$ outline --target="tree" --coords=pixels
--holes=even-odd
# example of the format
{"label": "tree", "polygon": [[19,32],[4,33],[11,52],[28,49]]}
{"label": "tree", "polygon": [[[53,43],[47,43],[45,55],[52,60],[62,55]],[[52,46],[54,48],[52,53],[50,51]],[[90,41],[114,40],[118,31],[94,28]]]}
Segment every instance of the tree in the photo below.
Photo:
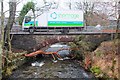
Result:
{"label": "tree", "polygon": [[3,41],[4,31],[3,33],[4,27],[4,20],[3,7],[3,1],[1,1],[1,34],[0,47],[0,80],[2,79],[2,60],[3,48]]}
{"label": "tree", "polygon": [[78,1],[74,3],[75,8],[74,6],[74,8],[78,10],[82,10],[84,13],[84,18],[85,26],[89,26],[91,22],[92,21],[87,19],[90,19],[91,16],[93,18],[94,9],[95,7],[95,3],[94,2],[82,1],[84,2]]}
{"label": "tree", "polygon": [[9,2],[9,16],[7,24],[4,29],[4,39],[5,43],[4,41],[5,44],[4,44],[9,51],[11,49],[10,40],[11,40],[10,37],[10,30],[11,30],[15,19],[16,7],[16,2]]}
{"label": "tree", "polygon": [[93,16],[94,4],[96,3],[86,2],[88,1],[84,2],[83,3],[83,8],[85,16],[84,15],[85,21],[85,25],[87,26],[91,25],[88,23],[90,23],[88,19],[90,16]]}
{"label": "tree", "polygon": [[[97,25],[98,24],[102,24],[102,26],[109,26],[110,24],[109,20],[112,19],[112,20],[117,18],[117,4],[119,4],[115,1],[111,1],[113,2],[79,2],[76,4],[76,8],[81,9],[85,12],[84,13],[85,18],[84,18],[86,22],[86,25],[93,26]],[[81,7],[82,5],[83,7],[84,8]]]}
{"label": "tree", "polygon": [[116,34],[116,38],[118,38],[118,33],[120,25],[120,0],[118,3],[118,16],[117,21]]}
{"label": "tree", "polygon": [[[3,43],[4,49],[8,49],[6,50],[7,52],[3,54],[6,58],[5,57],[4,64],[4,73],[6,73],[8,65],[8,60],[7,62],[8,55],[12,52],[11,49],[11,43],[10,30],[11,30],[15,19],[16,7],[16,2],[14,1],[15,2],[11,1],[13,2],[9,1],[9,16],[8,21],[4,29],[4,43],[3,41],[4,45]],[[3,74],[4,76],[6,75],[4,74]]]}
{"label": "tree", "polygon": [[73,1],[72,5],[70,3],[69,6],[74,6],[72,8],[72,9],[81,10],[84,12],[84,17],[85,25],[87,26],[91,25],[89,24],[90,22],[91,21],[87,19],[90,18],[92,16],[93,16],[95,6],[95,2],[81,1]]}
{"label": "tree", "polygon": [[19,23],[21,26],[25,15],[27,14],[30,9],[32,9],[32,10],[34,14],[35,8],[35,4],[32,2],[28,2],[27,4],[23,6],[22,10],[20,12],[19,19]]}

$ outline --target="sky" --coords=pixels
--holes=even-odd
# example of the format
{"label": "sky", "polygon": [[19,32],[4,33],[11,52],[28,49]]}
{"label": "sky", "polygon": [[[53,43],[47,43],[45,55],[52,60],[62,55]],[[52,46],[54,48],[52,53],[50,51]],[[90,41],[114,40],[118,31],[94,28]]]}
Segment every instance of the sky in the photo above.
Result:
{"label": "sky", "polygon": [[[44,4],[43,0],[17,0],[21,2],[17,5],[17,10],[15,11],[21,11],[21,10],[24,4],[25,5],[27,2],[32,1],[34,2],[38,4],[35,5],[40,7],[44,6]],[[63,8],[65,5],[62,3],[69,1],[73,2],[76,1],[83,1],[81,0],[45,0],[48,2],[53,2],[54,1],[61,4],[59,5]],[[9,3],[8,5],[9,0],[4,0],[4,12],[8,10],[9,10]],[[9,16],[9,12],[7,12],[4,14],[8,17]],[[1,5],[0,7],[0,12],[1,10]],[[13,1],[15,0],[11,0]]]}
{"label": "sky", "polygon": [[[25,5],[28,1],[32,1],[38,4],[35,6],[37,6],[41,7],[45,5],[44,4],[43,0],[10,0],[13,1],[20,1],[20,2],[17,6],[17,11],[21,11],[21,10],[24,4]],[[66,6],[65,2],[66,3],[71,1],[71,3],[79,1],[83,2],[81,1],[86,1],[84,0],[46,0],[47,2],[51,2],[55,1],[55,2],[59,3],[59,7],[66,10],[66,9],[70,9],[68,7],[64,7]],[[4,12],[8,10],[9,10],[9,3],[8,5],[9,0],[3,0],[4,2]],[[108,2],[113,0],[85,0],[89,2],[90,1],[95,2],[93,1],[97,1],[100,2],[98,1],[103,2]],[[6,12],[5,15],[7,18],[9,16],[9,12]],[[0,7],[0,12],[1,10],[1,5]],[[116,0],[116,1],[117,1],[118,0]]]}

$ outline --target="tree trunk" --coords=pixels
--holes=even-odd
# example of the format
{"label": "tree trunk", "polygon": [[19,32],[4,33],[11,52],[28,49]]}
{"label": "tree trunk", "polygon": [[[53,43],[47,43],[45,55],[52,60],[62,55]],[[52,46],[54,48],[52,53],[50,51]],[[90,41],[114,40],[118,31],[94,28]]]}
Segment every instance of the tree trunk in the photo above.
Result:
{"label": "tree trunk", "polygon": [[[120,37],[117,35],[119,35],[118,32],[119,34],[118,30],[119,32],[120,22],[120,0],[118,3],[118,17],[117,21],[116,34],[116,38]],[[117,44],[118,49],[117,47],[118,60],[120,60],[120,55],[119,52],[120,54],[119,48],[120,50],[119,44],[120,46],[119,41],[117,41],[118,45]],[[118,69],[118,73],[120,73],[120,68]],[[120,74],[119,74],[118,78],[120,79]],[[120,64],[119,62],[118,67],[120,67]]]}
{"label": "tree trunk", "polygon": [[118,33],[120,25],[120,0],[118,3],[118,17],[117,21],[116,34],[115,39],[119,38],[118,37]]}
{"label": "tree trunk", "polygon": [[[4,29],[4,45],[6,50],[7,48],[7,52],[3,55],[7,58],[8,58],[8,56],[11,52],[11,45],[10,32],[12,28],[14,22],[16,9],[16,2],[9,2],[9,18],[7,24]],[[2,75],[6,76],[7,66],[8,68],[8,63],[7,59],[5,59],[4,64],[4,74]]]}
{"label": "tree trunk", "polygon": [[10,32],[12,28],[14,22],[16,9],[16,2],[9,2],[9,18],[7,24],[7,26],[6,24],[4,31],[5,29],[4,34],[5,34],[4,39],[6,48],[10,51],[11,49],[11,45]]}
{"label": "tree trunk", "polygon": [[2,58],[3,50],[3,46],[4,38],[3,40],[4,33],[3,29],[4,31],[4,19],[3,6],[3,1],[1,1],[1,27],[0,38],[1,36],[0,40],[1,38],[0,43],[0,80],[2,79]]}

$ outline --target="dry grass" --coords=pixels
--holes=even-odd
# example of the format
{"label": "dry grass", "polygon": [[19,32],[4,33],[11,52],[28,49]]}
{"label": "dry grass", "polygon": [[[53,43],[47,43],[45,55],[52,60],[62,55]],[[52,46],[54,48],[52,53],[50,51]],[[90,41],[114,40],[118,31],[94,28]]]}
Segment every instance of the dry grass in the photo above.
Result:
{"label": "dry grass", "polygon": [[109,77],[116,78],[117,76],[117,79],[119,75],[118,70],[119,69],[118,62],[118,53],[117,55],[118,46],[117,45],[119,44],[114,41],[105,41],[107,42],[102,42],[100,46],[92,53],[94,53],[92,66],[99,66],[103,73],[106,73]]}

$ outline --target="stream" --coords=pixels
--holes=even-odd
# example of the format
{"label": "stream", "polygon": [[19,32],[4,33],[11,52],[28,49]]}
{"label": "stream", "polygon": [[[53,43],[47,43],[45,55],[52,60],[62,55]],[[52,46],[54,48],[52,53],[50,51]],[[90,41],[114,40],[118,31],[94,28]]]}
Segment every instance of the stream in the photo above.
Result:
{"label": "stream", "polygon": [[[51,56],[49,57],[45,57],[47,56],[43,57],[45,58],[35,59],[31,61],[26,63],[18,68],[19,69],[14,70],[12,74],[8,79],[9,80],[20,78],[26,78],[24,79],[30,78],[34,78],[32,79],[37,78],[80,78],[78,79],[85,78],[91,78],[89,79],[93,80],[94,76],[93,74],[84,70],[85,69],[81,67],[77,60],[72,60],[67,57],[68,53],[69,55],[69,50],[62,50],[64,51],[59,51],[60,56],[62,56],[63,60],[58,60],[57,58],[56,62],[54,62],[52,57]],[[52,45],[45,51],[56,51],[61,48],[69,48],[69,46],[64,44],[58,43]]]}

